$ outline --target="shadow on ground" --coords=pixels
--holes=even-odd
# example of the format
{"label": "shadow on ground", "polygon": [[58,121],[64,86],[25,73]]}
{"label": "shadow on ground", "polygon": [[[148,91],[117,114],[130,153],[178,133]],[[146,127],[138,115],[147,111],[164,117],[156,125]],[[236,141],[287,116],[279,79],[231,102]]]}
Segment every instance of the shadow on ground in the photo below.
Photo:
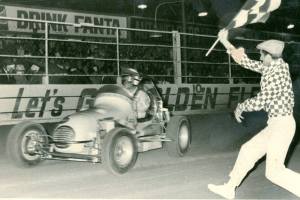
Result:
{"label": "shadow on ground", "polygon": [[210,115],[194,116],[190,116],[190,120],[192,125],[192,130],[193,138],[196,138],[196,141],[200,141],[198,139],[205,143],[209,143],[210,147],[216,150],[230,150],[235,149],[254,135],[266,126],[267,116],[265,112],[254,112],[250,113],[243,113],[244,118],[243,123],[237,123],[235,119],[231,113],[225,113]]}

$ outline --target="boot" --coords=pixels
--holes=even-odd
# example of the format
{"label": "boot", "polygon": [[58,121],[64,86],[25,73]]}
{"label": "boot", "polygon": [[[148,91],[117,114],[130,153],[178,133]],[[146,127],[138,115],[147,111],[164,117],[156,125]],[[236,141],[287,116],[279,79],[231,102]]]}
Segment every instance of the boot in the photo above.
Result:
{"label": "boot", "polygon": [[235,197],[235,187],[228,185],[230,184],[216,185],[212,184],[208,184],[208,189],[216,194],[217,194],[227,199],[234,199]]}

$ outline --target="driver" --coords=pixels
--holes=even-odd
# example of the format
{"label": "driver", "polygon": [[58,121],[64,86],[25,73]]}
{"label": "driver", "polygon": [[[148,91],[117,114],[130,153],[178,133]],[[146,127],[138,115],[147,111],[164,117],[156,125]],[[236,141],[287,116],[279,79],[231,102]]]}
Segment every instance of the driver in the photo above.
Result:
{"label": "driver", "polygon": [[151,100],[149,96],[142,88],[138,87],[139,84],[141,80],[140,73],[139,75],[138,71],[132,68],[123,68],[121,72],[122,80],[122,84],[124,87],[133,98],[135,102],[137,113],[138,120],[139,119],[144,118],[146,117],[146,113],[150,106],[151,102]]}

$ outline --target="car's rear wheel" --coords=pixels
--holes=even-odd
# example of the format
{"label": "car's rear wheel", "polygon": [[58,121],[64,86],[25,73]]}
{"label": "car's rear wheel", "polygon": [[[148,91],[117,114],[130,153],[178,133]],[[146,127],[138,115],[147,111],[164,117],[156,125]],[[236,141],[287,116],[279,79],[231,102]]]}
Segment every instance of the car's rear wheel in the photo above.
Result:
{"label": "car's rear wheel", "polygon": [[173,116],[168,124],[166,134],[167,132],[167,137],[171,139],[172,141],[165,142],[164,145],[169,155],[175,157],[181,157],[185,155],[188,151],[190,147],[191,141],[191,137],[190,124],[188,120],[185,116]]}
{"label": "car's rear wheel", "polygon": [[138,150],[136,140],[134,136],[128,129],[124,128],[116,128],[107,133],[104,139],[103,146],[103,162],[108,171],[114,174],[120,175],[125,173],[133,167],[136,163],[137,155]]}
{"label": "car's rear wheel", "polygon": [[46,131],[42,125],[30,122],[24,122],[14,126],[9,133],[7,140],[6,147],[6,152],[8,157],[11,162],[20,167],[28,167],[36,165],[41,162],[41,155],[43,150],[48,144],[48,139]]}

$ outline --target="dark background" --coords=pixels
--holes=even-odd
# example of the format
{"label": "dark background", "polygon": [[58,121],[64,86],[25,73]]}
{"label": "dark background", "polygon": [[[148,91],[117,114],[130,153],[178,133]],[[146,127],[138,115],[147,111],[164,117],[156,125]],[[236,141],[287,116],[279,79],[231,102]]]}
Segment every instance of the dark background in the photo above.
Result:
{"label": "dark background", "polygon": [[[131,16],[136,16],[154,18],[155,8],[160,4],[164,2],[176,2],[174,3],[170,3],[160,6],[157,16],[158,19],[164,19],[182,21],[182,5],[181,1],[171,0],[0,0],[0,3],[5,3],[21,5],[34,6],[49,7],[55,9],[68,9],[78,11],[104,13]],[[228,23],[239,10],[246,1],[247,0],[183,0],[184,2],[185,14],[186,22],[206,24],[218,26],[226,26]],[[272,13],[266,24],[260,24],[248,25],[248,28],[252,28],[258,30],[262,30],[296,34],[300,34],[300,0],[282,0],[280,8]],[[204,17],[198,17],[197,14],[200,9],[204,9],[208,11],[208,16]],[[145,2],[148,6],[145,10],[137,9],[137,5],[141,2]],[[286,29],[287,25],[291,23],[295,24],[295,28],[290,30]]]}

